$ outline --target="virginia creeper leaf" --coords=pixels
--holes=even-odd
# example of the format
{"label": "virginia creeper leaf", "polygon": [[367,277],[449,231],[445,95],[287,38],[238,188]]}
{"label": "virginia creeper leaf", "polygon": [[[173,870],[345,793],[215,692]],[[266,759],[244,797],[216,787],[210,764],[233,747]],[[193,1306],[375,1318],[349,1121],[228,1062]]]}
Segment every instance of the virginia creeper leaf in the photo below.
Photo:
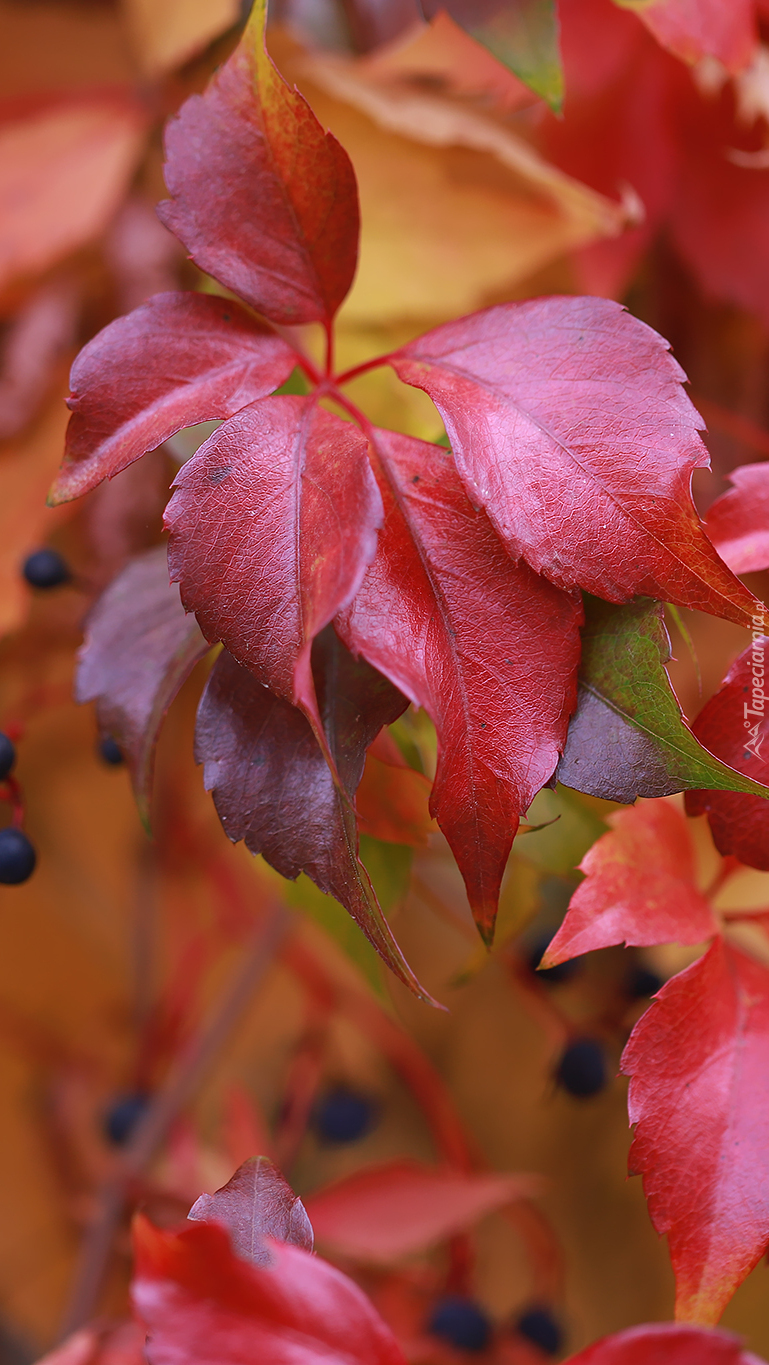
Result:
{"label": "virginia creeper leaf", "polygon": [[382,841],[414,847],[425,847],[434,825],[429,813],[431,783],[425,775],[407,765],[390,734],[384,729],[369,748],[363,775],[355,798],[360,832]]}
{"label": "virginia creeper leaf", "polygon": [[514,5],[502,0],[447,0],[444,4],[431,6],[430,13],[444,9],[471,35],[556,110],[560,110],[564,91],[558,39],[558,21],[555,0],[518,0]]}
{"label": "virginia creeper leaf", "polygon": [[769,1242],[769,1091],[766,1085],[766,1064],[769,1047],[769,970],[754,959],[718,939],[705,956],[667,983],[636,1026],[623,1055],[622,1070],[630,1077],[629,1116],[637,1126],[629,1157],[631,1172],[642,1174],[650,1215],[659,1234],[666,1233],[677,1284],[676,1317],[687,1322],[715,1323],[735,1290],[759,1261]]}
{"label": "virginia creeper leaf", "polygon": [[363,1169],[331,1184],[310,1197],[308,1205],[318,1239],[333,1249],[335,1254],[365,1261],[387,1263],[428,1248],[471,1226],[490,1213],[538,1191],[539,1183],[533,1176],[439,1170],[406,1158]]}
{"label": "virginia creeper leaf", "polygon": [[698,944],[718,931],[718,925],[708,900],[695,884],[694,853],[686,820],[671,802],[661,800],[645,802],[607,817],[613,828],[593,845],[579,866],[586,876],[573,895],[565,918],[543,957],[543,966],[550,967],[591,950],[621,943],[638,946],[675,942]]}
{"label": "virginia creeper leaf", "polygon": [[[766,664],[769,638],[761,633],[763,626],[754,633],[754,641],[731,666],[718,692],[706,704],[693,723],[694,734],[716,754],[758,780],[769,780],[769,717],[767,713]],[[686,810],[691,815],[707,814],[716,847],[724,855],[731,854],[747,865],[769,872],[769,807],[760,797],[707,790],[686,793]]]}
{"label": "virginia creeper leaf", "polygon": [[367,746],[383,724],[395,719],[405,707],[405,698],[363,661],[354,661],[329,626],[316,643],[314,652],[315,678],[320,713],[331,752],[350,802],[340,794],[308,721],[300,711],[259,684],[249,670],[240,667],[225,650],[216,661],[200,703],[195,744],[196,760],[204,763],[204,784],[212,793],[224,830],[233,842],[243,839],[252,853],[260,854],[283,876],[294,880],[303,870],[321,890],[341,902],[388,965],[415,992],[426,999],[396,945],[359,857],[352,800],[361,776]]}
{"label": "virginia creeper leaf", "polygon": [[356,426],[322,410],[312,397],[282,396],[263,400],[242,410],[216,431],[179,472],[165,518],[170,531],[169,562],[186,608],[194,611],[207,638],[223,641],[234,657],[277,694],[315,714],[310,659],[312,639],[354,595],[376,548],[376,529],[382,521],[381,500],[367,458],[367,442]]}
{"label": "virginia creeper leaf", "polygon": [[274,1164],[267,1157],[255,1156],[245,1161],[236,1171],[227,1184],[213,1194],[202,1194],[189,1211],[188,1218],[194,1221],[216,1221],[225,1225],[229,1233],[231,1246],[237,1255],[257,1265],[270,1265],[271,1256],[264,1238],[268,1237],[300,1247],[309,1252],[313,1250],[313,1230],[303,1205]]}
{"label": "virginia creeper leaf", "polygon": [[373,437],[386,516],[375,558],[340,626],[345,640],[433,718],[439,737],[439,756],[430,809],[448,839],[466,883],[469,899],[482,936],[491,941],[501,880],[521,814],[555,769],[573,703],[582,604],[535,575],[525,564],[513,565],[484,514],[470,506],[447,450],[394,432],[377,431]]}
{"label": "virginia creeper leaf", "polygon": [[699,1328],[677,1323],[655,1323],[646,1325],[636,1326],[604,1338],[569,1359],[564,1365],[653,1365],[699,1365],[764,1365],[757,1357],[742,1350],[740,1340],[725,1331]]}
{"label": "virginia creeper leaf", "polygon": [[577,710],[570,723],[566,747],[558,769],[558,781],[587,794],[631,804],[639,797],[658,797],[705,785],[732,791],[750,791],[758,796],[758,786],[708,752],[691,732],[684,719],[663,664],[672,656],[661,604],[643,600],[618,608],[594,599],[586,603],[586,624],[582,633],[582,656]]}
{"label": "virginia creeper leaf", "polygon": [[71,500],[114,474],[182,429],[203,421],[229,417],[249,403],[272,392],[289,376],[296,362],[296,355],[282,339],[251,318],[237,303],[214,296],[183,292],[157,295],[129,315],[112,322],[83,348],[72,367],[69,406],[72,410],[63,465],[51,497],[57,502]]}
{"label": "virginia creeper leaf", "polygon": [[80,702],[96,701],[100,729],[116,740],[127,761],[140,814],[147,823],[156,740],[165,713],[196,662],[210,649],[194,617],[184,614],[177,587],[169,582],[166,546],[158,546],[132,560],[99,598],[87,621],[84,645],[80,651],[76,683],[76,698]]}
{"label": "virginia creeper leaf", "polygon": [[696,428],[702,423],[681,386],[684,376],[661,337],[609,299],[558,297],[500,305],[442,326],[407,344],[390,358],[399,378],[428,392],[440,411],[471,500],[485,508],[510,552],[563,588],[580,587],[615,603],[643,594],[698,608],[745,625],[749,622],[756,600],[722,563],[705,535],[691,500],[690,482],[693,469],[708,465],[708,455]]}
{"label": "virginia creeper leaf", "polygon": [[730,0],[726,5],[720,0],[614,0],[621,7],[636,13],[660,44],[685,61],[693,64],[705,57],[715,57],[731,72],[739,71],[751,62],[757,46],[758,38],[754,0]]}
{"label": "virginia creeper leaf", "polygon": [[325,133],[303,97],[282,79],[264,48],[265,0],[256,0],[240,45],[203,94],[192,96],[166,129],[166,182],[172,198],[159,207],[161,218],[187,248],[196,264],[272,320],[284,324],[330,321],[349,289],[356,268],[359,221],[355,176],[347,154],[332,135]]}
{"label": "virginia creeper leaf", "polygon": [[733,571],[738,574],[760,571],[769,567],[769,463],[764,462],[740,467],[731,471],[728,476],[733,487],[713,502],[707,514],[706,525],[707,532],[721,556]]}
{"label": "virginia creeper leaf", "polygon": [[139,1214],[133,1223],[137,1267],[131,1290],[135,1311],[151,1335],[146,1350],[151,1365],[236,1365],[249,1361],[286,1365],[405,1365],[405,1358],[390,1331],[361,1290],[337,1269],[301,1248],[280,1242],[271,1242],[272,1263],[265,1267],[248,1264],[233,1253],[225,1230],[214,1223],[193,1223],[180,1232],[160,1231]]}

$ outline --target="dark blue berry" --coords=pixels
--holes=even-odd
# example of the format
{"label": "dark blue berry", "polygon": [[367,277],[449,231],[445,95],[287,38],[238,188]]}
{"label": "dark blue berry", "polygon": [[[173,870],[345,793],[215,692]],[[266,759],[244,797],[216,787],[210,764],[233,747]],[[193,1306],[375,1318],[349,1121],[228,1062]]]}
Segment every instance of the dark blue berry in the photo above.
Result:
{"label": "dark blue berry", "polygon": [[549,931],[544,931],[529,943],[526,956],[529,968],[539,978],[551,984],[560,984],[572,978],[581,970],[582,960],[579,956],[549,968],[538,970],[539,964],[555,933]]}
{"label": "dark blue berry", "polygon": [[104,763],[110,766],[117,766],[123,764],[124,760],[124,756],[122,751],[116,741],[112,736],[108,736],[100,741],[98,748],[99,754]]}
{"label": "dark blue berry", "polygon": [[631,999],[639,999],[651,996],[658,992],[663,984],[662,980],[655,972],[641,964],[636,964],[631,970],[626,983],[626,992]]}
{"label": "dark blue berry", "polygon": [[104,1119],[104,1132],[108,1139],[116,1146],[124,1145],[131,1136],[137,1124],[146,1112],[149,1102],[149,1096],[144,1092],[136,1092],[119,1097],[107,1112]]}
{"label": "dark blue berry", "polygon": [[13,826],[0,829],[0,883],[7,885],[18,885],[28,880],[35,868],[37,859],[35,849],[23,831]]}
{"label": "dark blue berry", "polygon": [[535,1306],[522,1313],[515,1324],[519,1334],[540,1348],[545,1354],[554,1355],[560,1351],[563,1343],[563,1333],[561,1327],[548,1308]]}
{"label": "dark blue berry", "polygon": [[593,1038],[581,1038],[574,1041],[566,1048],[561,1057],[556,1072],[557,1079],[562,1088],[575,1097],[588,1098],[597,1094],[605,1087],[607,1079],[606,1059],[601,1045]]}
{"label": "dark blue berry", "polygon": [[314,1124],[319,1136],[326,1142],[340,1144],[358,1141],[373,1128],[376,1118],[375,1106],[369,1098],[346,1088],[340,1087],[329,1092],[320,1099],[314,1110]]}
{"label": "dark blue berry", "polygon": [[491,1335],[491,1324],[486,1314],[480,1306],[472,1300],[456,1296],[441,1299],[434,1307],[430,1316],[428,1326],[430,1332],[457,1348],[472,1352],[481,1352],[488,1346]]}
{"label": "dark blue berry", "polygon": [[16,751],[15,746],[10,738],[4,732],[0,732],[0,780],[5,780],[13,768],[16,760]]}
{"label": "dark blue berry", "polygon": [[25,579],[30,586],[40,589],[49,589],[57,587],[68,581],[71,575],[68,565],[58,551],[50,548],[44,548],[34,552],[25,559],[22,571]]}

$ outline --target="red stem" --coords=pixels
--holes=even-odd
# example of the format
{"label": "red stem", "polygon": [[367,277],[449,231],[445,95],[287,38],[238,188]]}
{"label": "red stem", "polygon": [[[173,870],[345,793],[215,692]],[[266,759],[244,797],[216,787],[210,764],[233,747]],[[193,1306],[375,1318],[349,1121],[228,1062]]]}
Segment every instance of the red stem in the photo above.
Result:
{"label": "red stem", "polygon": [[394,352],[390,352],[372,359],[341,373],[341,374],[334,376],[334,382],[338,385],[349,382],[361,375],[389,363],[390,359]]}

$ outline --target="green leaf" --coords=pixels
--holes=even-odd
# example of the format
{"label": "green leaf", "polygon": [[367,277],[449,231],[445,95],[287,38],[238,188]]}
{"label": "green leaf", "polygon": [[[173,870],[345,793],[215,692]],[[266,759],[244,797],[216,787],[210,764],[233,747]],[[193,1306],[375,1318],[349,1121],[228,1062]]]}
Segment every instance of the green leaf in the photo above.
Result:
{"label": "green leaf", "polygon": [[543,97],[556,113],[561,111],[564,92],[564,81],[560,53],[556,0],[507,0],[493,17],[475,23],[472,18],[458,20],[470,35],[485,46],[491,53],[537,94]]}

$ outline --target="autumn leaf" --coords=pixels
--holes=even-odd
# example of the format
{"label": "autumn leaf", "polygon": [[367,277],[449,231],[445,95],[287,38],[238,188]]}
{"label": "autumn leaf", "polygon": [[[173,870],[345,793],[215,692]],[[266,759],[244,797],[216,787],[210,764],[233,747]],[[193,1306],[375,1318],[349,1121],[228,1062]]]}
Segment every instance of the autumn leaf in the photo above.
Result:
{"label": "autumn leaf", "polygon": [[75,693],[79,702],[96,701],[101,732],[115,739],[127,760],[140,813],[147,824],[153,771],[154,751],[163,717],[196,662],[210,649],[194,617],[184,614],[177,587],[169,582],[166,547],[162,544],[131,561],[100,597],[87,620],[85,642],[80,652]]}
{"label": "autumn leaf", "polygon": [[340,625],[345,641],[431,716],[438,733],[439,755],[430,808],[449,841],[463,875],[478,926],[485,939],[491,940],[501,880],[521,814],[555,769],[574,700],[574,680],[579,644],[580,603],[508,559],[485,515],[473,509],[455,472],[449,451],[393,432],[377,431],[372,438],[386,515],[375,558]]}
{"label": "autumn leaf", "polygon": [[45,285],[34,293],[9,326],[3,341],[0,369],[0,441],[16,435],[33,419],[51,388],[61,362],[74,345],[81,300],[77,284],[64,278]]}
{"label": "autumn leaf", "polygon": [[383,730],[368,749],[364,771],[356,796],[356,807],[359,831],[379,840],[416,847],[426,847],[430,833],[435,827],[429,813],[431,783],[424,774],[408,766],[388,732]]}
{"label": "autumn leaf", "polygon": [[125,0],[125,7],[142,68],[151,77],[183,64],[203,49],[215,38],[238,22],[242,8],[238,0]]}
{"label": "autumn leaf", "polygon": [[671,802],[660,800],[645,802],[607,817],[612,829],[595,843],[579,865],[586,877],[573,894],[565,918],[543,957],[542,966],[550,967],[591,950],[621,943],[638,946],[675,942],[697,944],[717,933],[719,926],[707,898],[696,886],[694,852],[686,820]]}
{"label": "autumn leaf", "polygon": [[536,93],[544,97],[555,110],[561,110],[564,89],[558,39],[558,21],[555,0],[526,0],[513,6],[500,0],[447,0],[442,7],[459,23]]}
{"label": "autumn leaf", "polygon": [[631,1170],[642,1175],[651,1218],[658,1233],[667,1235],[677,1286],[676,1313],[680,1320],[709,1324],[716,1322],[732,1294],[762,1257],[769,1243],[769,1169],[769,1106],[765,1081],[769,1026],[769,970],[754,959],[718,939],[705,956],[667,983],[635,1028],[622,1058],[622,1070],[630,1076],[629,1117],[637,1127],[629,1157]]}
{"label": "autumn leaf", "polygon": [[705,525],[708,534],[723,559],[736,574],[755,572],[769,568],[769,463],[758,463],[731,470],[728,477],[733,487],[713,502],[709,509]]}
{"label": "autumn leaf", "polygon": [[558,779],[565,785],[594,796],[630,804],[638,797],[658,797],[707,784],[727,791],[751,791],[758,797],[757,788],[736,769],[718,761],[694,736],[685,721],[664,667],[671,655],[662,604],[642,600],[619,608],[593,599],[586,602],[586,624],[582,632],[582,653],[577,711],[570,722],[566,748],[558,768]]}
{"label": "autumn leaf", "polygon": [[724,1331],[703,1329],[682,1324],[655,1323],[630,1328],[598,1341],[569,1359],[564,1365],[651,1365],[652,1360],[656,1365],[764,1365],[755,1356],[743,1350],[739,1339]]}
{"label": "autumn leaf", "polygon": [[693,470],[709,462],[697,428],[702,423],[682,389],[683,374],[659,336],[608,299],[562,297],[500,305],[438,328],[403,347],[389,358],[400,378],[429,392],[443,418],[457,465],[472,500],[484,506],[509,552],[564,589],[579,587],[617,603],[642,594],[705,610],[744,625],[751,620],[755,599],[718,559],[697,518],[689,488]]}
{"label": "autumn leaf", "polygon": [[660,44],[688,63],[694,63],[705,57],[716,57],[730,72],[737,72],[749,64],[755,53],[758,41],[755,0],[731,0],[727,5],[718,0],[615,0],[621,7],[636,13]]}
{"label": "autumn leaf", "polygon": [[[159,210],[162,220],[186,246],[198,266],[273,321],[287,325],[321,320],[327,327],[349,289],[357,262],[358,212],[355,177],[347,154],[330,134],[325,133],[302,96],[285,84],[264,47],[265,0],[257,0],[239,47],[202,96],[192,96],[166,128],[166,181],[171,197]],[[211,193],[212,169],[220,184],[216,194]]]}
{"label": "autumn leaf", "polygon": [[272,1258],[264,1237],[292,1244],[309,1252],[313,1251],[313,1232],[303,1204],[271,1161],[264,1156],[253,1156],[240,1166],[226,1185],[212,1195],[203,1193],[189,1210],[188,1219],[195,1221],[216,1221],[227,1227],[232,1247],[236,1254],[256,1265],[269,1265]]}

